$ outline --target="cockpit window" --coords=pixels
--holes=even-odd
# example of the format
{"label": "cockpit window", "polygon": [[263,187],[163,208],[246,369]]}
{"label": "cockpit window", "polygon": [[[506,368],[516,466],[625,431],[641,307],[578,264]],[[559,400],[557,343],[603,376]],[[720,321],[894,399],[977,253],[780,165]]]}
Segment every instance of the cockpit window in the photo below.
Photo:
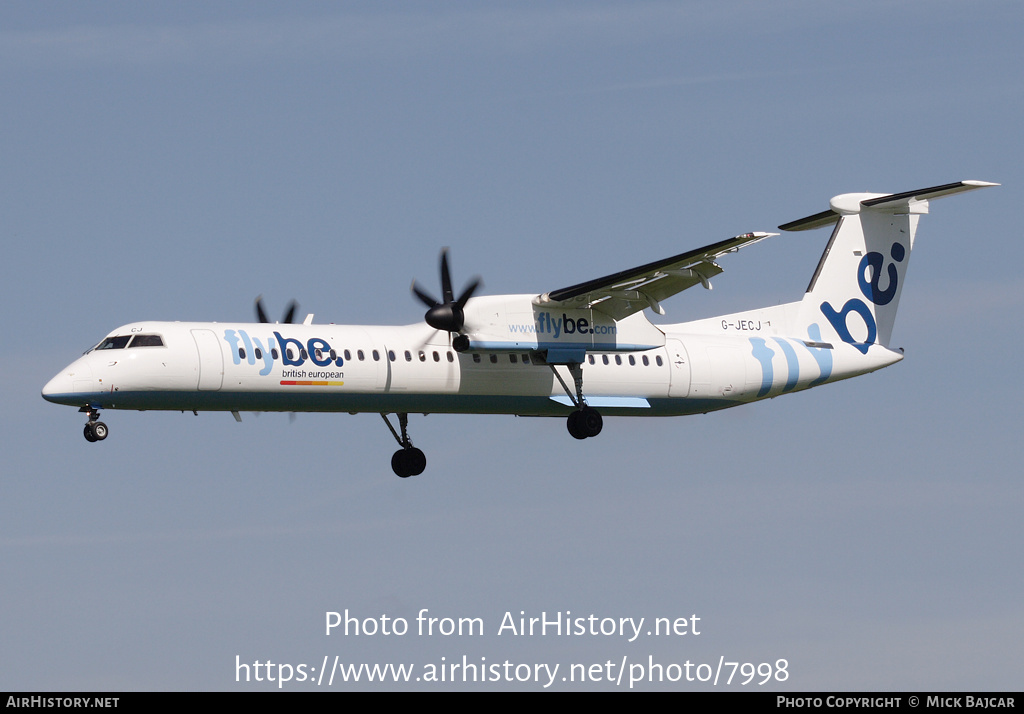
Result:
{"label": "cockpit window", "polygon": [[136,334],[129,347],[131,348],[140,347],[145,347],[164,346],[161,336],[153,334]]}
{"label": "cockpit window", "polygon": [[104,339],[96,348],[97,350],[118,349],[124,349],[131,337],[131,335],[125,335],[123,336],[115,336]]}

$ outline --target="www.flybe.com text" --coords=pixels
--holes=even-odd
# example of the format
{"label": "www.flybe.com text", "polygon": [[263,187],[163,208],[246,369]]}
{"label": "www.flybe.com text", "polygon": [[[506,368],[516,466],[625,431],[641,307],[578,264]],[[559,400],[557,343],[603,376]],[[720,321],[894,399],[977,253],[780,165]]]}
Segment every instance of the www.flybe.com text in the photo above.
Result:
{"label": "www.flybe.com text", "polygon": [[553,318],[551,314],[544,312],[537,315],[534,324],[509,324],[510,331],[514,333],[531,334],[551,334],[557,340],[561,335],[584,334],[604,334],[611,335],[616,334],[617,330],[615,324],[609,325],[593,324],[586,318],[581,317],[576,319],[570,317],[564,313],[559,317]]}

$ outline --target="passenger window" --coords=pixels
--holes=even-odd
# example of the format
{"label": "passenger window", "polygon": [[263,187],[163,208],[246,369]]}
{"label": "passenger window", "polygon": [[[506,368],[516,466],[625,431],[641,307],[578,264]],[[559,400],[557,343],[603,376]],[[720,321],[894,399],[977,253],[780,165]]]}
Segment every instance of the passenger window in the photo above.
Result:
{"label": "passenger window", "polygon": [[643,355],[642,358],[642,362],[644,366],[649,366],[649,359],[647,355]]}
{"label": "passenger window", "polygon": [[394,351],[389,349],[388,354],[389,360],[392,362],[396,361],[396,356]]}
{"label": "passenger window", "polygon": [[433,351],[433,359],[436,363],[440,361],[440,357],[438,352],[437,351]]}
{"label": "passenger window", "polygon": [[589,364],[594,365],[595,363],[595,359],[593,355],[588,355],[588,360]]}
{"label": "passenger window", "polygon": [[480,354],[476,353],[472,355],[474,363],[479,363],[481,362],[481,358]]}
{"label": "passenger window", "polygon": [[262,358],[262,352],[260,348],[254,348],[254,353],[257,360],[261,360]]}
{"label": "passenger window", "polygon": [[245,349],[243,347],[239,347],[238,350],[239,357],[244,360],[246,357]]}
{"label": "passenger window", "polygon": [[364,353],[362,350],[358,350],[357,353],[357,357],[359,361],[364,361]]}
{"label": "passenger window", "polygon": [[628,359],[631,366],[635,366],[636,363],[635,358],[633,355],[629,355]]}
{"label": "passenger window", "polygon": [[[373,360],[378,362],[380,358],[378,350],[373,350],[372,352]],[[393,362],[393,358],[392,356],[392,360]]]}
{"label": "passenger window", "polygon": [[[522,362],[525,364],[530,364],[530,360],[529,355],[525,354],[522,357]],[[592,362],[592,356],[591,358],[591,364]]]}
{"label": "passenger window", "polygon": [[406,350],[404,353],[405,359],[408,363],[412,361],[412,356],[410,351]]}
{"label": "passenger window", "polygon": [[602,361],[604,365],[608,365],[609,363],[609,359],[608,355],[602,355]]}
{"label": "passenger window", "polygon": [[454,362],[454,357],[452,352],[448,350],[447,354],[447,358],[450,363]]}
{"label": "passenger window", "polygon": [[620,355],[616,355],[615,357],[615,361],[616,365],[620,365],[622,364],[622,360]]}
{"label": "passenger window", "polygon": [[489,356],[491,364],[496,364],[498,360],[497,359],[497,355],[495,354],[490,354]]}
{"label": "passenger window", "polygon": [[517,355],[513,353],[509,353],[509,359],[512,364],[516,364],[517,362]]}
{"label": "passenger window", "polygon": [[663,362],[662,358],[659,354],[657,357],[656,355],[656,362],[658,366],[663,366]]}
{"label": "passenger window", "polygon": [[279,359],[279,354],[277,349],[275,348],[274,347],[271,351],[272,358],[275,360]]}
{"label": "passenger window", "polygon": [[420,350],[418,353],[419,360],[422,362],[426,362],[426,355],[424,351]]}

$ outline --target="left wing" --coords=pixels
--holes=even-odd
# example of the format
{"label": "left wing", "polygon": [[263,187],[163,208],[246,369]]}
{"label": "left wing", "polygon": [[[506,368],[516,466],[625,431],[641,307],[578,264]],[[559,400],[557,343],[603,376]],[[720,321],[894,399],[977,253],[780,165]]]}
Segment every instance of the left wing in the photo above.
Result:
{"label": "left wing", "polygon": [[761,232],[748,233],[668,258],[583,283],[545,293],[534,299],[534,304],[546,307],[591,308],[618,320],[649,307],[659,314],[666,314],[659,302],[699,283],[710,289],[709,279],[724,271],[713,261],[718,257],[777,234]]}

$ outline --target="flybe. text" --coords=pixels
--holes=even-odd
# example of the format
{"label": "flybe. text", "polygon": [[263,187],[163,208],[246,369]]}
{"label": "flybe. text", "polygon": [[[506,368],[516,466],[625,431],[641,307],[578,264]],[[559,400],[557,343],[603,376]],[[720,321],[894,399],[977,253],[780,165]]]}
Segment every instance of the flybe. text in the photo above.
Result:
{"label": "flybe. text", "polygon": [[341,367],[344,363],[344,359],[334,351],[326,340],[316,337],[310,338],[304,343],[297,339],[282,336],[280,332],[275,331],[272,337],[259,337],[251,336],[244,330],[225,329],[224,340],[228,343],[234,364],[239,365],[243,360],[251,365],[262,364],[259,374],[263,376],[269,375],[276,360],[280,359],[283,365],[295,367],[303,365],[307,360],[320,367],[334,366]]}

